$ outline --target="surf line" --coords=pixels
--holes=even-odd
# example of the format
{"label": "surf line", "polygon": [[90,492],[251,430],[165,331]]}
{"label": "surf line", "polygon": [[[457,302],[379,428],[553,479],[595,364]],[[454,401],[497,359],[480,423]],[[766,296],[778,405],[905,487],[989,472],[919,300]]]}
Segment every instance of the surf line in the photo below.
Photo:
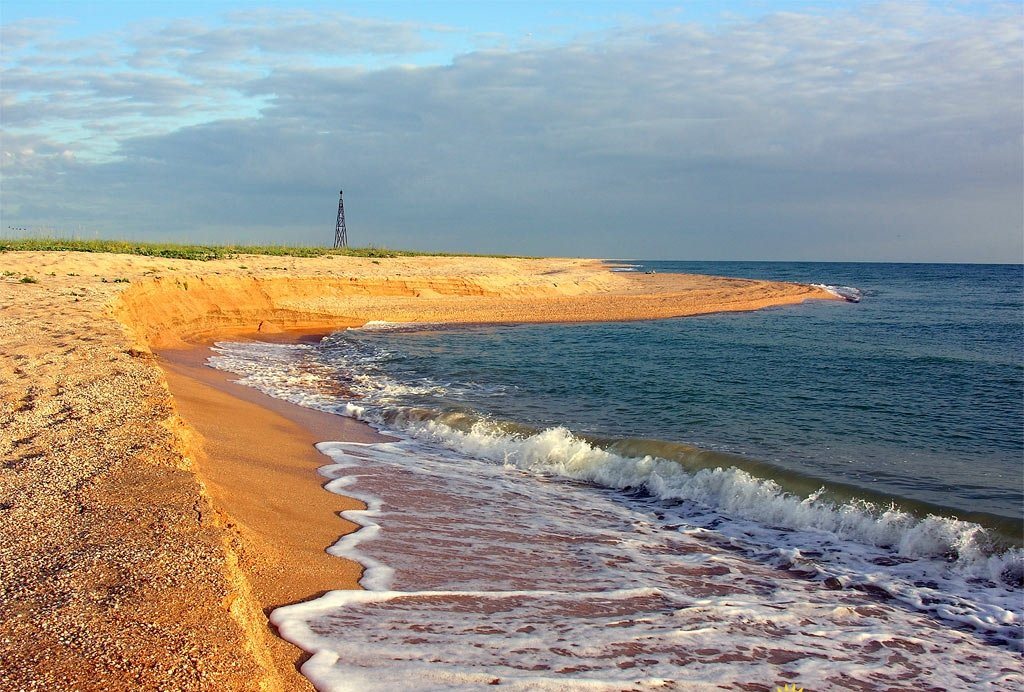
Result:
{"label": "surf line", "polygon": [[[358,550],[358,544],[377,538],[382,530],[376,519],[380,517],[383,504],[382,499],[354,488],[358,483],[358,476],[346,474],[333,478],[323,487],[330,492],[362,501],[367,508],[347,510],[338,513],[341,517],[359,526],[357,530],[345,535],[326,549],[327,553],[339,557],[350,559],[362,565],[364,571],[358,583],[369,591],[387,591],[393,581],[394,569],[382,562]],[[340,471],[358,468],[358,456],[347,451],[343,457],[329,455],[326,450],[336,442],[323,442],[316,445],[317,450],[333,461],[320,470]],[[378,443],[345,442],[346,447],[371,447]]]}

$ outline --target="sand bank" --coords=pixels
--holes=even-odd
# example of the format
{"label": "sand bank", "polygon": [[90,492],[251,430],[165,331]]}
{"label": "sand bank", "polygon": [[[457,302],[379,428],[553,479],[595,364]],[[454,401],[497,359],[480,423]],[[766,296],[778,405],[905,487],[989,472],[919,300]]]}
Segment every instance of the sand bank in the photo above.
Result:
{"label": "sand bank", "polygon": [[[369,320],[451,322],[577,321],[643,319],[758,308],[833,297],[811,286],[709,277],[611,273],[597,261],[464,258],[400,258],[392,259],[243,257],[203,263],[98,253],[0,253],[0,345],[0,537],[6,546],[0,557],[0,684],[6,688],[77,689],[292,689],[302,684],[293,667],[299,652],[273,637],[265,626],[265,610],[333,588],[354,585],[356,567],[321,553],[345,527],[331,515],[353,502],[318,489],[314,470],[321,462],[311,444],[314,440],[373,434],[362,426],[288,406],[234,386],[196,362],[196,353],[163,351],[223,335],[264,334],[297,328],[328,330]],[[323,516],[330,522],[311,525],[311,518]]]}

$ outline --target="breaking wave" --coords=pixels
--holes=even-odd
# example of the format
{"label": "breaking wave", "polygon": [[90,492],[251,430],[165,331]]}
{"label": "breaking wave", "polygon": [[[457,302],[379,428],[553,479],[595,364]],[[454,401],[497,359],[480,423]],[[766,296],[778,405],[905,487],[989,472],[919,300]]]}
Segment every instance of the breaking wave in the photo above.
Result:
{"label": "breaking wave", "polygon": [[[587,483],[628,493],[638,502],[656,502],[659,512],[668,510],[683,524],[710,532],[709,537],[783,568],[799,571],[842,588],[875,589],[918,609],[976,628],[1018,648],[1023,640],[1018,600],[1024,579],[1024,553],[976,522],[907,509],[834,492],[807,479],[771,478],[756,461],[744,470],[742,458],[657,440],[590,440],[559,426],[539,430],[511,422],[495,421],[468,410],[443,412],[394,404],[406,391],[460,386],[433,382],[395,382],[352,369],[352,361],[339,368],[305,358],[316,347],[220,343],[210,365],[243,375],[241,382],[294,403],[364,420],[386,433],[539,476]],[[373,352],[354,356],[364,363],[383,356]],[[348,379],[340,392],[331,388],[342,376]]]}
{"label": "breaking wave", "polygon": [[815,286],[823,289],[849,302],[858,303],[862,300],[863,295],[861,291],[855,287],[835,285],[819,284],[812,284]]}

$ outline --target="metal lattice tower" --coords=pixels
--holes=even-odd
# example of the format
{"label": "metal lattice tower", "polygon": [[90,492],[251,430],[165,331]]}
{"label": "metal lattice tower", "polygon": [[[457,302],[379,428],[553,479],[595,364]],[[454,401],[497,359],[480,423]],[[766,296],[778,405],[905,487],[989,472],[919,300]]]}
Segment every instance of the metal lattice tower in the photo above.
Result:
{"label": "metal lattice tower", "polygon": [[347,230],[346,228],[343,196],[343,191],[339,191],[339,201],[335,233],[334,248],[348,248]]}

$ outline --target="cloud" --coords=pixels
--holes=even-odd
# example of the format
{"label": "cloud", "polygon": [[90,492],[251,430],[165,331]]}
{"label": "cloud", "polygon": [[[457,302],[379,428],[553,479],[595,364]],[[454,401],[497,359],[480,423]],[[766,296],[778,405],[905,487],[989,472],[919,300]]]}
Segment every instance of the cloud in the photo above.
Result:
{"label": "cloud", "polygon": [[[57,38],[64,21],[26,20],[3,26],[4,52],[3,86],[9,97],[3,116],[4,128],[41,128],[49,123],[119,118],[121,140],[150,131],[153,124],[142,119],[167,118],[167,131],[186,123],[256,113],[260,102],[242,97],[238,86],[287,65],[313,64],[365,55],[410,55],[433,48],[427,35],[452,31],[446,27],[350,17],[339,13],[254,10],[229,14],[227,23],[216,24],[184,19],[161,24],[141,23],[121,32],[111,32],[69,40]],[[78,141],[75,147],[88,157],[89,142]],[[95,147],[106,152],[111,146]]]}
{"label": "cloud", "polygon": [[[470,52],[445,65],[365,67],[332,59],[355,52],[405,53],[429,49],[424,34],[447,29],[334,16],[324,23],[302,12],[239,14],[219,28],[191,21],[135,30],[117,70],[12,67],[13,104],[4,109],[4,125],[24,125],[34,118],[83,124],[144,116],[102,136],[117,141],[117,157],[99,162],[78,162],[36,190],[28,173],[5,187],[3,204],[41,211],[57,188],[68,220],[108,221],[141,233],[184,233],[228,240],[289,238],[312,242],[328,240],[337,186],[345,186],[355,241],[452,249],[621,256],[883,259],[1021,259],[1021,18],[1014,13],[960,14],[915,4],[813,14],[780,13],[713,26],[677,23],[629,27],[564,43]],[[196,124],[174,122],[188,113]],[[982,228],[985,241],[970,240]]]}
{"label": "cloud", "polygon": [[3,44],[5,54],[21,50],[49,39],[62,27],[69,23],[61,19],[36,18],[0,25],[0,38]]}

